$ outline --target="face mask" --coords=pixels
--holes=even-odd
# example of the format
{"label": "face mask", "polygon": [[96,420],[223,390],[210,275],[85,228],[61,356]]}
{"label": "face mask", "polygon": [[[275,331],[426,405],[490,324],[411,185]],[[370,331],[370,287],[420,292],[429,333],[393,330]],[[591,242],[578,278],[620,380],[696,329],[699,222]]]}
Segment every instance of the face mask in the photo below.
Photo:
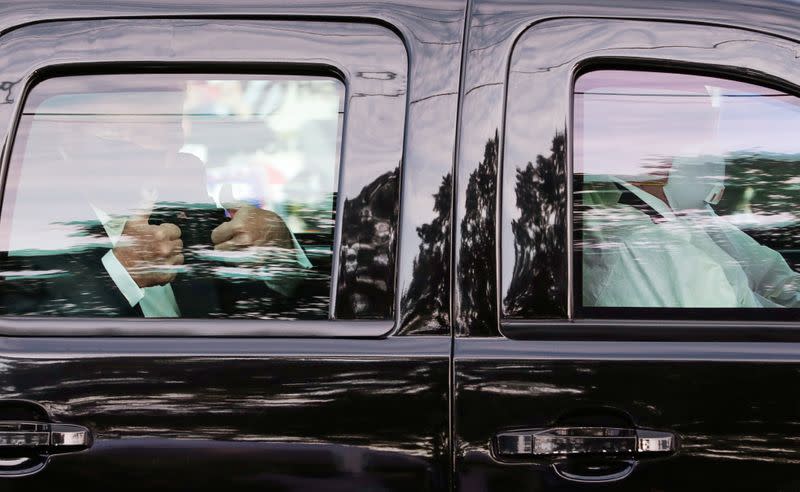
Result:
{"label": "face mask", "polygon": [[679,211],[706,210],[708,205],[714,205],[718,203],[724,190],[725,162],[720,156],[703,155],[692,157],[675,157],[664,190],[672,210]]}

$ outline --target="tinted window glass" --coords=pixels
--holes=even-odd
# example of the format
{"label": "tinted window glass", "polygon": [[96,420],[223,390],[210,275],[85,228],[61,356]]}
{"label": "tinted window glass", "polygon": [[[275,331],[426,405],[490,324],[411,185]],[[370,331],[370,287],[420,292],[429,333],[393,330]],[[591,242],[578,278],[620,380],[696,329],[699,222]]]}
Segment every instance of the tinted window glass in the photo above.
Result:
{"label": "tinted window glass", "polygon": [[273,318],[327,319],[329,303],[335,203],[344,87],[338,80],[319,77],[148,74],[79,76],[49,79],[34,87],[27,99],[14,144],[2,211],[2,288],[0,306],[5,314],[83,316]]}
{"label": "tinted window glass", "polygon": [[576,81],[574,147],[577,304],[587,307],[706,308],[779,308],[800,306],[800,141],[796,136],[800,128],[800,100],[789,94],[747,83],[695,75],[625,71],[598,71],[585,74]]}

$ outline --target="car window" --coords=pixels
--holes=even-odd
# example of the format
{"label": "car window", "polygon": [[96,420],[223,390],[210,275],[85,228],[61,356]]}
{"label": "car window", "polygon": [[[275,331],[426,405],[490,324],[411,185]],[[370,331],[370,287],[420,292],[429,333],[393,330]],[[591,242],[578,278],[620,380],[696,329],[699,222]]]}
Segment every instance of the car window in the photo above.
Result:
{"label": "car window", "polygon": [[42,81],[28,93],[13,146],[2,206],[0,308],[4,314],[23,315],[216,318],[328,319],[329,313],[335,201],[343,117],[344,84],[330,77],[200,74],[119,74],[58,77]]}
{"label": "car window", "polygon": [[800,306],[800,141],[795,137],[800,128],[800,99],[783,91],[739,81],[690,74],[613,70],[600,70],[584,74],[576,80],[574,91],[574,191],[576,304],[584,308],[640,307],[645,308],[783,308]]}

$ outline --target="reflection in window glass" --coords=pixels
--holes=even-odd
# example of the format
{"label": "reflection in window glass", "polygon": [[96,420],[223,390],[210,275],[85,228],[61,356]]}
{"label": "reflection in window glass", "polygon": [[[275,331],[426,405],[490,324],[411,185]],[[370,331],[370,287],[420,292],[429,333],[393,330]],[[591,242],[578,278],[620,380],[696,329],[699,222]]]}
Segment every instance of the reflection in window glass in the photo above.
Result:
{"label": "reflection in window glass", "polygon": [[49,79],[36,86],[28,96],[15,140],[0,222],[2,261],[0,307],[5,314],[24,315],[324,319],[328,318],[335,205],[344,90],[339,80],[317,77],[154,74],[77,76]]}
{"label": "reflection in window glass", "polygon": [[586,73],[576,81],[574,143],[576,267],[581,291],[577,297],[583,307],[660,307],[775,308],[800,306],[800,141],[795,136],[800,129],[800,99],[782,92],[741,82],[693,75],[609,70]]}

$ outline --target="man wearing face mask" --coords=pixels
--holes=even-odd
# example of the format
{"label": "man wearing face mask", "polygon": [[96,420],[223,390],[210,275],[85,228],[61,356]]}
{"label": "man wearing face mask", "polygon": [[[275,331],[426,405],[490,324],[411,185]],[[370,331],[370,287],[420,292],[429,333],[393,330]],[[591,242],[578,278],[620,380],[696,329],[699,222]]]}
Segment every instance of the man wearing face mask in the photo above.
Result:
{"label": "man wearing face mask", "polygon": [[[583,228],[585,237],[583,258],[584,306],[665,307],[800,307],[800,274],[792,270],[779,253],[758,243],[741,230],[718,217],[710,206],[718,203],[724,189],[725,164],[721,158],[709,154],[690,157],[677,157],[672,160],[667,177],[652,176],[649,180],[626,181],[617,177],[606,177],[614,186],[603,185],[586,194],[584,201]],[[590,182],[586,189],[594,188]]]}

